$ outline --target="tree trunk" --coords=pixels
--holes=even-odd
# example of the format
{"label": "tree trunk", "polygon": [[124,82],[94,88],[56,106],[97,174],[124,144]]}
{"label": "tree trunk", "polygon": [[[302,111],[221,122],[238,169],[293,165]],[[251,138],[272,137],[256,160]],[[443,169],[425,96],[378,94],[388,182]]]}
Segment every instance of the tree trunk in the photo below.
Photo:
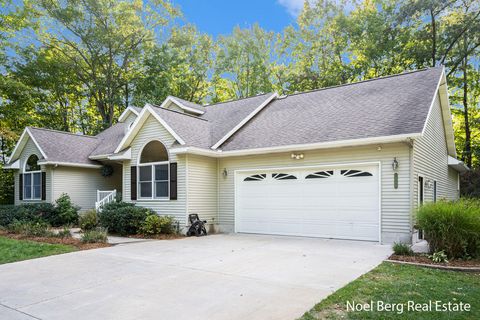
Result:
{"label": "tree trunk", "polygon": [[467,71],[468,65],[468,58],[467,54],[464,58],[463,69],[463,103],[464,111],[465,133],[465,140],[464,153],[462,159],[468,167],[471,167],[472,163],[471,140],[471,135],[469,119],[468,100],[468,75]]}
{"label": "tree trunk", "polygon": [[435,67],[436,63],[436,22],[435,15],[433,11],[433,8],[431,8],[430,11],[431,20],[432,32],[432,49],[431,56],[432,62],[431,66],[434,67]]}

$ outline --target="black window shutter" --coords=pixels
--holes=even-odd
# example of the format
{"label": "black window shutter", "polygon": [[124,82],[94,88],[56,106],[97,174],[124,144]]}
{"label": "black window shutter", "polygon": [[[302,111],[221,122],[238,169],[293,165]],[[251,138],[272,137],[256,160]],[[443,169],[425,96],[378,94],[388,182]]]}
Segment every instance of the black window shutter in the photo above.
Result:
{"label": "black window shutter", "polygon": [[41,175],[41,200],[46,200],[46,172],[42,172]]}
{"label": "black window shutter", "polygon": [[136,166],[131,166],[131,200],[137,200],[137,171]]}
{"label": "black window shutter", "polygon": [[177,200],[177,163],[170,163],[170,199],[173,200]]}
{"label": "black window shutter", "polygon": [[23,200],[23,174],[19,174],[19,200]]}

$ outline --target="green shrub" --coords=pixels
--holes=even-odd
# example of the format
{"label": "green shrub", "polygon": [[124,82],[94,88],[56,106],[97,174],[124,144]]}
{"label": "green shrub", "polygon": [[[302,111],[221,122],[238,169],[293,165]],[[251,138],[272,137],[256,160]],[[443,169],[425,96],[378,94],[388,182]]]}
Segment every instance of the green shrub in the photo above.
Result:
{"label": "green shrub", "polygon": [[72,236],[71,231],[70,233],[70,228],[66,227],[65,227],[57,233],[54,235],[59,238],[71,238]]}
{"label": "green shrub", "polygon": [[392,247],[395,255],[404,255],[409,256],[414,254],[412,249],[411,249],[410,245],[400,242],[395,242]]}
{"label": "green shrub", "polygon": [[98,225],[98,216],[96,210],[92,209],[87,211],[79,216],[79,227],[84,231],[91,230],[97,227]]}
{"label": "green shrub", "polygon": [[17,206],[4,206],[0,207],[0,225],[7,226],[16,221],[31,222],[49,222],[49,217],[56,215],[55,207],[49,203],[39,203],[37,204],[24,204]]}
{"label": "green shrub", "polygon": [[162,229],[161,227],[162,223],[160,216],[156,215],[151,215],[147,216],[140,229],[140,233],[144,235],[156,235],[161,233]]}
{"label": "green shrub", "polygon": [[78,215],[79,207],[74,205],[69,195],[64,193],[55,201],[56,207],[56,214],[51,217],[47,221],[53,226],[59,226],[71,224],[78,224]]}
{"label": "green shrub", "polygon": [[150,215],[155,214],[153,211],[147,208],[138,207],[131,203],[119,202],[113,202],[104,206],[98,215],[101,226],[108,228],[109,232],[116,233],[123,235],[135,234],[139,233],[141,227],[146,218]]}
{"label": "green shrub", "polygon": [[160,225],[161,233],[166,234],[171,234],[175,233],[175,221],[173,217],[169,216],[160,216]]}
{"label": "green shrub", "polygon": [[99,227],[94,229],[88,230],[84,232],[80,240],[84,243],[106,243],[108,239],[107,238],[107,230]]}
{"label": "green shrub", "polygon": [[442,201],[435,203],[426,204],[419,208],[417,215],[417,226],[424,231],[424,237],[429,243],[431,253],[440,251],[444,251],[449,258],[463,258],[467,256],[476,257],[480,257],[480,206],[478,201],[465,199],[455,201]]}
{"label": "green shrub", "polygon": [[427,257],[433,261],[433,262],[438,263],[444,263],[442,262],[448,263],[448,259],[447,256],[443,250],[441,251],[435,252],[431,255],[430,255]]}
{"label": "green shrub", "polygon": [[44,222],[30,222],[16,221],[8,226],[8,230],[13,233],[22,234],[26,236],[41,237],[51,237],[56,235],[53,232],[49,230],[49,225]]}

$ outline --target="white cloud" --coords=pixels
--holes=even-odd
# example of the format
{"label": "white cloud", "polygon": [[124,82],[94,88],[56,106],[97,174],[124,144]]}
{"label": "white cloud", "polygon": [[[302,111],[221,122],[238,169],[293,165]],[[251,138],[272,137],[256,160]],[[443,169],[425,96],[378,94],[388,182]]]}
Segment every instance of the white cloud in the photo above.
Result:
{"label": "white cloud", "polygon": [[304,2],[304,0],[277,0],[278,3],[282,6],[286,8],[288,13],[294,17],[296,17],[299,15],[303,8]]}

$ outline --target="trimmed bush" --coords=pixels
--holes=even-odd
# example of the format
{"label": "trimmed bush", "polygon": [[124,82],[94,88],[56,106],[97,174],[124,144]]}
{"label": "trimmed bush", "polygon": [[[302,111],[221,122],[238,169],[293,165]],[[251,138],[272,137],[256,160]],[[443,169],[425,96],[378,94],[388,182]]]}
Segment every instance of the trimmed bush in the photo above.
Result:
{"label": "trimmed bush", "polygon": [[11,224],[16,221],[25,222],[49,222],[49,217],[55,216],[56,212],[55,207],[49,203],[41,203],[37,204],[25,204],[17,206],[4,206],[0,207],[0,225],[7,226]]}
{"label": "trimmed bush", "polygon": [[81,230],[86,231],[94,229],[98,226],[98,217],[97,212],[93,209],[87,211],[79,216],[79,226]]}
{"label": "trimmed bush", "polygon": [[109,232],[116,233],[123,235],[138,234],[146,218],[151,215],[155,214],[153,211],[147,208],[139,207],[135,206],[135,204],[122,202],[113,202],[104,206],[98,216],[101,226],[108,228]]}
{"label": "trimmed bush", "polygon": [[164,234],[171,234],[175,233],[175,227],[174,225],[175,221],[173,217],[169,216],[160,216],[160,225],[161,233]]}
{"label": "trimmed bush", "polygon": [[50,217],[47,220],[51,225],[56,227],[59,226],[71,224],[78,224],[78,215],[79,207],[73,204],[69,195],[64,193],[55,201],[56,207],[56,214]]}
{"label": "trimmed bush", "polygon": [[80,240],[84,243],[106,243],[107,241],[107,230],[99,227],[99,228],[92,229],[84,232]]}
{"label": "trimmed bush", "polygon": [[412,249],[411,248],[408,244],[400,242],[395,242],[392,247],[395,255],[403,255],[410,256],[414,254]]}
{"label": "trimmed bush", "polygon": [[147,236],[160,234],[162,230],[161,228],[162,222],[159,215],[150,215],[148,216],[147,216],[140,229],[140,233]]}
{"label": "trimmed bush", "polygon": [[448,258],[455,258],[476,257],[480,257],[480,202],[475,200],[464,199],[452,202],[444,201],[426,204],[419,208],[417,215],[417,226],[424,231],[424,237],[429,242],[430,248],[430,253],[444,251]]}

